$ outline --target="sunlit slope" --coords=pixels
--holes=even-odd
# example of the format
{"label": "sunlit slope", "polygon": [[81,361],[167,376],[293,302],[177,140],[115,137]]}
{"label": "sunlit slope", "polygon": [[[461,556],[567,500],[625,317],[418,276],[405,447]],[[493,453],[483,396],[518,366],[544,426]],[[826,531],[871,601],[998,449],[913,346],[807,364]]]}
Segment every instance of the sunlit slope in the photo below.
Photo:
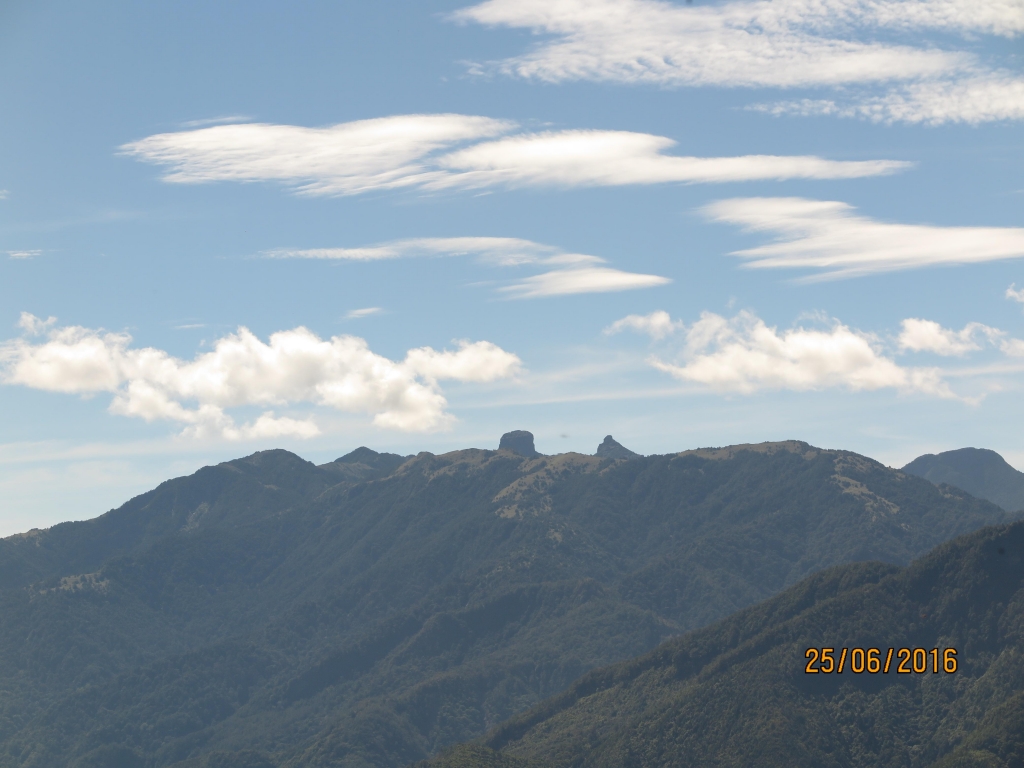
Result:
{"label": "sunlit slope", "polygon": [[788,441],[625,460],[575,454],[528,458],[506,451],[469,450],[404,459],[366,451],[318,468],[284,451],[265,452],[179,478],[98,519],[2,541],[4,584],[0,599],[0,766],[100,765],[115,759],[153,767],[197,759],[221,766],[255,760],[290,766],[392,766],[423,758],[446,745],[473,738],[567,686],[594,667],[642,654],[669,638],[772,596],[822,567],[865,559],[901,564],[955,535],[1010,518],[995,506],[855,455]]}

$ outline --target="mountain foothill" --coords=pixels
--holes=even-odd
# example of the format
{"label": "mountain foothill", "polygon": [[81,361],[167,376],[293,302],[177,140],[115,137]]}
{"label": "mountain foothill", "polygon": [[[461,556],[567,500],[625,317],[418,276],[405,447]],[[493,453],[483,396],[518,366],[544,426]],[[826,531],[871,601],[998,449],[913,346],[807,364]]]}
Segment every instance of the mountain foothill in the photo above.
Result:
{"label": "mountain foothill", "polygon": [[[592,765],[933,765],[1012,765],[1014,723],[1021,721],[1019,650],[1023,531],[1016,514],[943,478],[889,468],[858,454],[788,440],[641,457],[607,436],[595,454],[540,455],[529,431],[505,434],[497,449],[400,456],[361,448],[319,467],[283,450],[264,451],[171,480],[99,517],[0,539],[0,766],[95,768],[390,768],[428,759],[445,766]],[[801,646],[874,643],[960,644],[962,670],[947,680],[805,675]]]}

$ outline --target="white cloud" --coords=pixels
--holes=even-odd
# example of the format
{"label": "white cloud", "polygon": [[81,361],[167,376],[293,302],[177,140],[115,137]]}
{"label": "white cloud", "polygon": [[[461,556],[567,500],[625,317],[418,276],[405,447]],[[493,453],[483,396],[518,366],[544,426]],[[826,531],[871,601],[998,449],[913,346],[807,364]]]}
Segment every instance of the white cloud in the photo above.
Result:
{"label": "white cloud", "polygon": [[555,267],[549,271],[524,278],[497,289],[509,297],[520,299],[574,294],[618,291],[652,287],[669,283],[669,277],[627,272],[604,266],[605,260],[597,256],[564,252],[556,247],[517,238],[479,237],[456,237],[452,238],[412,238],[359,248],[279,249],[264,252],[264,256],[271,258],[300,258],[368,261],[411,257],[469,255],[496,266],[517,267],[532,265]]}
{"label": "white cloud", "polygon": [[508,186],[613,186],[675,182],[703,183],[757,180],[857,178],[887,174],[908,167],[909,163],[894,161],[832,161],[812,156],[769,156],[759,155],[707,158],[674,156],[663,153],[677,143],[665,137],[624,131],[569,130],[516,136],[477,144],[440,158],[438,164],[454,172],[451,176],[433,184],[471,187]]}
{"label": "white cloud", "polygon": [[838,201],[820,201],[797,198],[738,198],[716,202],[703,209],[714,220],[739,225],[748,231],[774,233],[778,239],[772,244],[737,251],[732,254],[747,259],[746,266],[757,268],[801,268],[822,270],[814,279],[839,278],[939,265],[967,264],[1024,257],[1024,229],[995,227],[950,227],[882,222],[854,214],[852,206]]}
{"label": "white cloud", "polygon": [[472,255],[495,263],[509,265],[536,262],[544,258],[561,253],[560,249],[523,239],[498,237],[451,237],[447,238],[408,238],[365,247],[353,248],[279,249],[265,251],[261,255],[268,258],[294,258],[336,260],[370,261],[412,257]]}
{"label": "white cloud", "polygon": [[688,183],[757,180],[854,178],[887,174],[909,167],[908,163],[888,160],[834,161],[812,156],[689,157],[664,154],[677,143],[666,137],[623,131],[575,130],[523,133],[512,122],[482,117],[445,114],[397,116],[345,123],[326,128],[263,124],[225,125],[153,136],[121,146],[121,153],[170,168],[163,179],[178,183],[279,181],[309,195],[352,195],[376,190],[404,188],[432,191],[456,188],[539,186],[608,186],[675,182]]}
{"label": "white cloud", "polygon": [[933,80],[898,86],[881,95],[866,95],[857,100],[838,103],[834,100],[810,99],[753,105],[752,109],[778,115],[788,114],[801,116],[826,115],[863,118],[876,122],[892,123],[897,122],[937,125],[952,122],[978,124],[991,121],[1024,119],[1024,80],[1006,72],[995,72],[954,80]]}
{"label": "white cloud", "polygon": [[902,350],[931,352],[945,356],[961,356],[969,352],[981,349],[979,336],[994,342],[1004,335],[1002,331],[976,322],[969,323],[960,331],[943,328],[938,322],[921,319],[910,318],[902,321],[902,330],[898,338],[898,345]]}
{"label": "white cloud", "polygon": [[10,259],[32,259],[42,254],[42,250],[34,249],[32,250],[12,250],[6,251]]}
{"label": "white cloud", "polygon": [[357,319],[370,316],[381,313],[383,310],[379,307],[370,307],[366,308],[362,308],[350,310],[345,315],[346,319]]}
{"label": "white cloud", "polygon": [[1004,296],[1008,299],[1024,304],[1024,288],[1015,291],[1015,284],[1011,284],[1007,289]]}
{"label": "white cloud", "polygon": [[[238,427],[224,409],[243,406],[281,406],[293,403],[312,403],[349,412],[373,414],[376,426],[419,432],[443,427],[451,421],[438,380],[487,382],[517,374],[521,359],[488,342],[458,342],[458,350],[438,352],[428,347],[410,350],[399,363],[373,353],[362,338],[340,335],[324,341],[303,327],[272,334],[266,344],[244,327],[216,341],[212,351],[185,362],[155,348],[132,348],[129,334],[104,332],[78,327],[51,329],[45,341],[36,344],[24,338],[0,345],[0,378],[5,382],[48,391],[83,394],[112,392],[111,412],[151,420],[166,419],[187,425],[183,434],[199,437],[215,436],[230,439],[285,436],[308,437],[319,433],[313,421],[278,417],[268,410],[252,423]],[[22,326],[31,332],[44,327],[47,322],[23,315]]]}
{"label": "white cloud", "polygon": [[608,292],[653,287],[670,283],[670,279],[654,275],[631,273],[604,267],[584,267],[580,268],[554,270],[525,278],[511,285],[498,289],[515,298],[528,298],[587,293]]}
{"label": "white cloud", "polygon": [[676,332],[684,327],[682,321],[673,321],[667,311],[659,310],[646,315],[629,315],[616,321],[604,329],[603,333],[607,335],[615,334],[625,330],[630,330],[640,333],[645,333],[655,340],[659,340]]}
{"label": "white cloud", "polygon": [[9,190],[4,189],[0,189],[0,200],[5,200],[9,198],[10,194]]}
{"label": "white cloud", "polygon": [[[656,0],[490,0],[455,13],[454,20],[523,29],[550,36],[524,55],[473,67],[475,72],[491,71],[548,82],[585,80],[677,86],[818,87],[882,86],[890,91],[885,96],[864,92],[833,112],[912,122],[979,121],[1024,116],[1023,80],[1013,73],[993,70],[971,52],[942,49],[927,33],[1014,37],[1024,31],[1024,10],[1013,0],[795,0],[745,0],[688,6]],[[876,42],[878,36],[901,42]],[[938,98],[943,92],[950,101],[944,104]]]}
{"label": "white cloud", "polygon": [[479,139],[504,133],[512,127],[510,122],[488,118],[450,114],[396,116],[351,122],[323,128],[265,124],[222,125],[195,130],[156,135],[121,146],[122,153],[172,168],[163,178],[170,182],[187,183],[218,181],[259,181],[276,180],[296,185],[299,191],[314,194],[354,194],[370,190],[422,185],[442,174],[423,165],[424,158],[432,152],[471,139]]}
{"label": "white cloud", "polygon": [[57,322],[57,318],[52,316],[43,320],[27,312],[21,312],[17,326],[23,330],[27,335],[39,335],[46,331]]}
{"label": "white cloud", "polygon": [[838,387],[859,391],[892,388],[906,392],[917,392],[943,397],[954,397],[937,369],[902,367],[884,355],[876,337],[852,329],[836,321],[826,330],[797,327],[780,333],[749,312],[742,312],[730,319],[705,311],[698,321],[686,329],[684,350],[681,363],[671,363],[652,357],[652,365],[681,380],[703,384],[715,391],[749,393],[764,389],[814,390]]}

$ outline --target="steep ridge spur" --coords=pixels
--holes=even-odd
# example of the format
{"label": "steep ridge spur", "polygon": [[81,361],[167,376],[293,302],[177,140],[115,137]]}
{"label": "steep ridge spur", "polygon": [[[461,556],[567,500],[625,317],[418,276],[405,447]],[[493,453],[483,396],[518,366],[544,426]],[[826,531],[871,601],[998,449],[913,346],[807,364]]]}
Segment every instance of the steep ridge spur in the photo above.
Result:
{"label": "steep ridge spur", "polygon": [[[670,641],[638,659],[590,672],[564,692],[494,729],[481,744],[459,746],[428,763],[433,768],[636,766],[640,768],[667,766],[835,767],[948,768],[1016,767],[1024,764],[1024,522],[963,535],[904,568],[872,563],[837,566],[814,575],[769,600],[708,627]],[[858,674],[851,655],[842,673],[806,673],[806,648],[833,648],[837,667],[843,648],[880,648],[880,668],[875,674],[863,663]],[[935,671],[930,654],[924,657],[923,673],[915,675],[913,658],[901,674],[899,651],[887,674],[884,665],[888,648],[956,649],[956,672],[948,673],[944,657]]]}
{"label": "steep ridge spur", "polygon": [[391,457],[364,449],[318,468],[284,451],[264,452],[171,481],[100,518],[0,542],[4,578],[0,596],[0,766],[102,765],[108,758],[156,767],[183,760],[227,766],[267,761],[274,766],[393,766],[426,757],[446,745],[470,739],[564,688],[590,669],[646,652],[662,641],[765,599],[821,568],[868,558],[903,565],[943,540],[1010,517],[993,505],[888,468],[851,452],[822,450],[794,441],[621,459],[569,454],[530,457],[511,451],[462,450],[439,456]]}

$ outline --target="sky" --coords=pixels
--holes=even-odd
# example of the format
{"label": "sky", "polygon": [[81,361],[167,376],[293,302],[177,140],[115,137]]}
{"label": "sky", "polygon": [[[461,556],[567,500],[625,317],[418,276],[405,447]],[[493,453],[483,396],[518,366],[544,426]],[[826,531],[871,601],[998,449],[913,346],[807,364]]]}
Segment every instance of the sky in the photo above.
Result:
{"label": "sky", "polygon": [[897,467],[920,455],[969,446],[991,448],[1024,470],[1024,6],[1017,0],[433,0],[131,3],[7,0],[0,13],[0,536],[100,514],[169,478],[275,446],[322,464],[361,446],[404,454],[495,447],[506,430],[530,429],[541,453],[592,452],[607,433],[640,454],[788,438],[858,452]]}

